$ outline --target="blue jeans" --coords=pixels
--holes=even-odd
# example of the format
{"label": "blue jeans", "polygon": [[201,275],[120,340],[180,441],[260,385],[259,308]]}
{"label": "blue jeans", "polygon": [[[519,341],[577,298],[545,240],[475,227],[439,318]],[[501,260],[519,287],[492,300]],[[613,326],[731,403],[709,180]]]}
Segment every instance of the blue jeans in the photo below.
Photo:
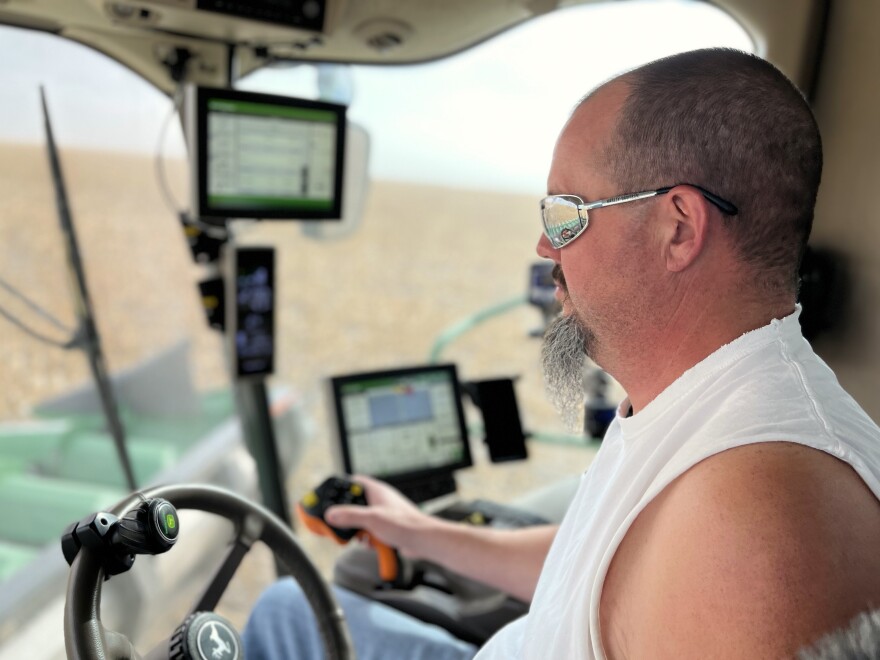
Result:
{"label": "blue jeans", "polygon": [[[444,629],[421,621],[399,611],[335,586],[334,594],[344,612],[358,660],[470,660],[477,653],[478,648],[456,638]],[[290,578],[285,578],[272,585],[261,595],[242,634],[246,660],[322,660],[325,656],[313,614],[299,586]]]}

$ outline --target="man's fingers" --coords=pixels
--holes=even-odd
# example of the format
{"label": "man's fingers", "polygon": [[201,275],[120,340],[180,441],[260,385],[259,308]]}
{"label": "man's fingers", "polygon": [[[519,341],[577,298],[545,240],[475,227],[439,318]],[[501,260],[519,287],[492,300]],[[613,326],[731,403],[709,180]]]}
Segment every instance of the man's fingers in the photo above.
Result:
{"label": "man's fingers", "polygon": [[376,492],[388,487],[385,483],[365,475],[356,474],[351,476],[352,480],[360,483],[365,487],[368,501],[369,502],[371,493],[375,494]]}
{"label": "man's fingers", "polygon": [[381,481],[367,475],[359,474],[353,474],[350,478],[355,481],[363,483],[365,485],[381,484]]}
{"label": "man's fingers", "polygon": [[355,505],[336,505],[327,509],[324,516],[326,521],[333,526],[343,528],[363,528],[371,516],[371,513],[367,507]]}

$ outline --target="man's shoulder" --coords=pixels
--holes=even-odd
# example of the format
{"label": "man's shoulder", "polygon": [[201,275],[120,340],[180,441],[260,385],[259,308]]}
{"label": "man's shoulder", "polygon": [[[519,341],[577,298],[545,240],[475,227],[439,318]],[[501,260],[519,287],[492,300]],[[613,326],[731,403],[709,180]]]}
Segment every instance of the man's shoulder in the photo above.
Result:
{"label": "man's shoulder", "polygon": [[748,548],[764,557],[788,556],[796,549],[791,546],[796,540],[799,547],[837,548],[859,529],[880,531],[880,502],[851,466],[826,452],[790,442],[769,442],[742,446],[719,453],[704,460],[685,472],[665,489],[650,506],[657,534],[671,541],[685,531],[717,546],[719,552],[736,552],[738,548]]}
{"label": "man's shoulder", "polygon": [[762,651],[789,653],[871,605],[880,604],[880,561],[875,550],[880,544],[880,503],[851,467],[828,454],[796,444],[779,442],[750,445],[722,452],[694,466],[669,485],[637,518],[614,557],[603,596],[603,639],[640,645],[661,634],[672,654],[686,655],[700,649],[716,658],[728,654],[743,657]]}

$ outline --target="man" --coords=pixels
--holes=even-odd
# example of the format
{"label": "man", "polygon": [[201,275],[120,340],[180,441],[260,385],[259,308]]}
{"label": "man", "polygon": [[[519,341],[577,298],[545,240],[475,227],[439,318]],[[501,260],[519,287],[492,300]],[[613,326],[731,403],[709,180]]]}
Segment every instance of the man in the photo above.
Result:
{"label": "man", "polygon": [[[822,165],[818,127],[803,97],[781,73],[760,58],[729,50],[703,50],[655,61],[605,84],[582,101],[562,131],[553,156],[538,254],[553,261],[563,313],[546,338],[545,369],[550,389],[563,408],[581,404],[580,370],[585,352],[614,376],[628,393],[560,528],[497,531],[458,526],[427,517],[386,486],[368,480],[368,508],[339,507],[329,515],[333,525],[359,527],[405,554],[430,559],[532,601],[529,614],[500,631],[479,653],[479,658],[720,658],[787,657],[880,601],[880,430],[845,392],[800,334],[796,301],[798,264],[809,234]],[[353,626],[356,649],[369,657],[414,657],[423,651],[394,650],[392,634],[377,635],[374,656],[362,621]],[[265,606],[255,609],[252,628],[277,615]],[[438,657],[448,651],[440,640],[420,657]],[[466,657],[472,651],[456,647],[442,657]]]}

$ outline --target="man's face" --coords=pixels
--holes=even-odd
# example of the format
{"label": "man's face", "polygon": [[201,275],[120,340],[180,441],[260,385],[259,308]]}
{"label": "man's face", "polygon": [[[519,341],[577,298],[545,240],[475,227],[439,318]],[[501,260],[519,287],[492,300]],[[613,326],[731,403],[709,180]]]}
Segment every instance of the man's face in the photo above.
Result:
{"label": "man's face", "polygon": [[[650,223],[644,222],[648,207],[636,203],[599,209],[591,212],[589,226],[582,235],[563,248],[555,250],[543,234],[538,244],[538,255],[555,261],[554,276],[564,311],[546,335],[543,353],[545,374],[549,392],[564,418],[571,422],[574,408],[581,409],[583,393],[581,378],[584,360],[587,355],[604,367],[612,369],[627,338],[647,316],[644,302],[651,288],[646,263],[650,258],[645,232],[650,231]],[[620,82],[607,85],[581,105],[564,128],[555,148],[548,183],[548,194],[577,194],[587,202],[628,192],[610,179],[605,162],[605,147],[628,89]]]}

